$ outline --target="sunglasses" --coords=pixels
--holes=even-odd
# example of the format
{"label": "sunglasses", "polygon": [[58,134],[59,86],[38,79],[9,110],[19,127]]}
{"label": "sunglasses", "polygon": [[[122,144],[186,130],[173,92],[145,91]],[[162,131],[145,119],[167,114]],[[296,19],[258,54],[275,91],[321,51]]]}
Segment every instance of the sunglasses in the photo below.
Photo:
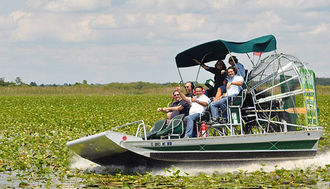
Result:
{"label": "sunglasses", "polygon": [[180,94],[174,94],[174,96],[180,96]]}
{"label": "sunglasses", "polygon": [[189,88],[189,86],[185,86],[185,88]]}

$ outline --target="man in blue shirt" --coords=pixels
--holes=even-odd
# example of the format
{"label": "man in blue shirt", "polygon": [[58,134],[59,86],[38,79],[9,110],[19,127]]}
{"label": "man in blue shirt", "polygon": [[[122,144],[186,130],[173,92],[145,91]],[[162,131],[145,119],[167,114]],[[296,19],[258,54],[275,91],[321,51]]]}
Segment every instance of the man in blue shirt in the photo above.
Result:
{"label": "man in blue shirt", "polygon": [[227,108],[227,101],[229,97],[236,96],[239,94],[242,89],[242,87],[241,87],[244,81],[243,77],[242,77],[237,74],[236,76],[236,72],[235,68],[231,67],[227,70],[229,78],[226,87],[226,93],[225,93],[220,96],[220,100],[214,101],[210,104],[210,108],[212,117],[212,120],[217,121],[219,117],[218,108],[219,108],[219,106],[222,111],[222,121],[219,123],[227,123],[227,111],[226,106]]}
{"label": "man in blue shirt", "polygon": [[243,77],[244,80],[245,77],[245,69],[243,64],[239,63],[237,58],[235,57],[237,56],[230,56],[228,62],[232,67],[236,68],[237,74],[238,75]]}

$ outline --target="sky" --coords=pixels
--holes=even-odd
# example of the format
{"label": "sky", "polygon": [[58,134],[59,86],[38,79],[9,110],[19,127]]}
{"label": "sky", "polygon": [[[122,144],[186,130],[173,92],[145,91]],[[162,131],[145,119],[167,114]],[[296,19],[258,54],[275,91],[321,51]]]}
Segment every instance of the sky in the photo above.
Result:
{"label": "sky", "polygon": [[[175,56],[182,51],[202,43],[219,39],[241,42],[265,35],[273,34],[277,40],[277,52],[290,54],[307,63],[309,68],[315,71],[317,77],[330,77],[330,1],[326,0],[266,0],[129,0],[2,0],[0,4],[0,77],[8,81],[14,81],[16,77],[20,77],[24,83],[36,82],[38,84],[59,84],[81,82],[86,79],[88,83],[100,83],[145,81],[154,83],[179,82],[180,78],[175,63]],[[183,69],[183,80],[194,80],[198,70],[196,66],[189,70]],[[214,77],[202,69],[199,78],[200,83]],[[249,69],[251,65],[244,55],[237,54],[237,58]]]}

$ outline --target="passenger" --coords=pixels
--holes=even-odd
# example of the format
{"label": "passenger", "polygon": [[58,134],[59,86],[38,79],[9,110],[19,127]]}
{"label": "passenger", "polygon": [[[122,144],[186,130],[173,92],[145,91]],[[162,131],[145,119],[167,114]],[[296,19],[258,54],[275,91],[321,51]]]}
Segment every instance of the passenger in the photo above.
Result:
{"label": "passenger", "polygon": [[236,69],[237,75],[239,75],[243,77],[244,80],[245,77],[245,69],[243,64],[239,63],[237,58],[235,57],[237,56],[230,56],[228,62],[230,65]]}
{"label": "passenger", "polygon": [[170,107],[168,107],[158,108],[157,111],[160,112],[167,113],[167,119],[169,120],[176,116],[176,115],[183,114],[186,116],[189,114],[190,104],[182,99],[179,92],[175,91],[173,93],[173,97],[175,101]]}
{"label": "passenger", "polygon": [[189,97],[193,97],[194,95],[193,91],[195,87],[194,88],[194,83],[190,81],[185,83],[185,88],[186,92],[185,96]]}
{"label": "passenger", "polygon": [[243,77],[236,75],[236,69],[232,67],[229,67],[227,71],[229,77],[228,82],[226,86],[226,93],[222,94],[217,101],[213,101],[210,105],[210,108],[213,122],[214,121],[218,121],[219,117],[219,116],[218,110],[219,106],[222,112],[222,120],[219,122],[223,124],[226,123],[227,123],[227,109],[226,111],[227,102],[228,98],[233,96],[237,96],[240,92],[242,89],[242,87],[241,87],[244,81]]}
{"label": "passenger", "polygon": [[219,87],[218,86],[217,92],[215,96],[213,101],[217,101],[221,99],[220,98],[224,95],[222,94],[226,93],[227,89],[226,91],[226,87],[227,81],[228,80],[227,78],[224,82],[224,85],[223,85]]}
{"label": "passenger", "polygon": [[227,76],[226,71],[226,67],[223,61],[219,59],[215,65],[214,67],[209,67],[195,59],[192,59],[196,62],[195,63],[200,65],[206,70],[214,74],[214,79],[215,85],[214,87],[207,90],[205,94],[209,97],[214,97],[217,91],[218,87],[223,85],[225,84],[224,82]]}
{"label": "passenger", "polygon": [[185,138],[187,137],[191,138],[195,136],[195,133],[193,133],[194,127],[193,129],[194,124],[194,120],[195,122],[201,115],[205,110],[210,102],[210,100],[207,96],[203,94],[203,87],[199,86],[198,85],[195,89],[196,95],[195,97],[188,97],[183,94],[180,87],[177,87],[176,90],[177,91],[179,92],[182,99],[191,104],[190,110],[189,111],[189,115],[186,117],[185,118],[186,125]]}

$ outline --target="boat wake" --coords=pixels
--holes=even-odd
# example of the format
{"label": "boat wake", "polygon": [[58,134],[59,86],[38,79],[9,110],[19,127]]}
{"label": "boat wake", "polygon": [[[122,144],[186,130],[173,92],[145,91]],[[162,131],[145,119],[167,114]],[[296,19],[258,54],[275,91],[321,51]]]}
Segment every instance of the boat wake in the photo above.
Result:
{"label": "boat wake", "polygon": [[74,155],[71,159],[70,169],[76,169],[83,170],[83,171],[96,173],[105,174],[122,173],[129,174],[144,173],[148,171],[150,172],[150,169],[144,165],[131,167],[125,166],[115,165],[111,165],[103,166],[86,159],[81,157],[77,155]]}
{"label": "boat wake", "polygon": [[[232,162],[215,162],[209,163],[181,164],[177,164],[174,169],[178,169],[183,173],[187,173],[192,176],[201,173],[210,174],[217,173],[236,172],[241,170],[251,172],[256,171],[262,169],[263,171],[270,172],[276,169],[281,169],[281,168],[289,170],[300,168],[298,169],[305,169],[309,167],[313,167],[315,168],[319,166],[323,167],[326,165],[330,164],[330,151],[328,151],[318,154],[313,158],[294,160],[285,160],[263,161],[248,161],[244,162],[240,161]],[[153,174],[161,175],[172,175],[169,172],[164,174],[164,171],[160,172],[153,172]]]}
{"label": "boat wake", "polygon": [[167,176],[171,175],[176,170],[180,170],[180,175],[186,175],[185,172],[192,176],[197,175],[200,173],[210,174],[217,173],[234,172],[242,170],[243,171],[253,172],[262,169],[268,172],[283,168],[289,170],[298,168],[303,169],[310,167],[316,167],[320,166],[323,167],[326,165],[330,164],[330,151],[326,151],[328,152],[319,153],[313,158],[306,159],[292,160],[261,161],[243,161],[221,162],[204,162],[182,163],[177,163],[166,167],[170,171],[165,171],[165,167],[161,166],[153,165],[151,167],[147,167],[142,165],[133,167],[121,166],[109,165],[111,166],[102,166],[80,157],[81,156],[73,156],[70,167],[73,169],[78,169],[83,170],[87,172],[92,172],[105,174],[108,173],[108,174],[121,172],[127,174],[133,174],[137,172],[142,173],[148,171],[155,175],[162,175]]}

